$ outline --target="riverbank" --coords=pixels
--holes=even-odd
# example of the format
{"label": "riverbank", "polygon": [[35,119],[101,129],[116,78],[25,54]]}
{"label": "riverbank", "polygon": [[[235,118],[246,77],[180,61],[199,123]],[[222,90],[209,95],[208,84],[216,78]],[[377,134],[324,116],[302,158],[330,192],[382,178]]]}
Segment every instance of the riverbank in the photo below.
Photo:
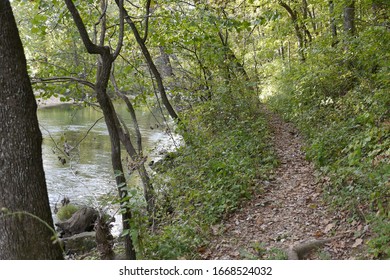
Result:
{"label": "riverbank", "polygon": [[[115,205],[117,191],[110,159],[111,155],[109,136],[104,120],[95,122],[102,117],[102,113],[91,106],[73,106],[74,102],[61,102],[60,97],[56,98],[53,97],[43,102],[37,101],[39,108],[37,113],[44,140],[42,149],[45,172],[50,204],[52,209],[65,197],[69,198],[72,204],[83,206],[87,205],[92,207],[109,209],[108,214],[117,216],[112,229],[112,234],[116,237],[120,235],[122,229],[120,216],[116,215],[117,210]],[[173,123],[169,123],[170,130],[160,119],[156,120],[157,112],[151,112],[146,108],[137,108],[137,117],[142,136],[143,146],[148,156],[148,162],[157,162],[167,153],[172,151],[182,144],[181,136],[169,132],[173,130]],[[118,113],[129,126],[130,130],[132,122],[125,105],[119,102],[114,105]],[[71,146],[76,146],[80,139],[84,140],[66,156],[56,148],[63,149],[65,141]],[[140,184],[137,175],[133,174],[129,179],[129,184],[134,187]],[[128,162],[125,156],[123,161]],[[54,221],[57,222],[54,214]]]}
{"label": "riverbank", "polygon": [[76,101],[72,99],[68,101],[61,101],[61,98],[64,98],[64,96],[60,96],[60,95],[56,97],[54,96],[49,97],[51,98],[45,99],[44,99],[38,96],[36,96],[36,100],[38,107],[38,109],[56,106],[64,104],[77,104],[77,101]]}

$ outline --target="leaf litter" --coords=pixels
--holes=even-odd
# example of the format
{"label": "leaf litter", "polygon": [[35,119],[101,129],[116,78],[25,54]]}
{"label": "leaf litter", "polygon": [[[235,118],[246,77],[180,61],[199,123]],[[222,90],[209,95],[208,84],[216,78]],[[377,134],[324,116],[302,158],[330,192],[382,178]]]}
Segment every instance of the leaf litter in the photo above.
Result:
{"label": "leaf litter", "polygon": [[205,259],[282,259],[287,258],[289,248],[298,247],[310,240],[318,241],[325,240],[324,245],[307,255],[304,259],[366,259],[367,257],[364,252],[365,240],[369,235],[369,226],[362,221],[353,219],[348,211],[336,210],[324,201],[322,193],[323,188],[322,183],[330,181],[323,177],[320,181],[316,179],[314,166],[306,159],[303,151],[304,141],[294,126],[284,121],[276,114],[264,109],[265,114],[268,120],[273,146],[280,163],[270,178],[259,183],[259,192],[239,210],[224,219],[220,224],[212,226],[210,243],[206,250],[202,250],[201,257]]}

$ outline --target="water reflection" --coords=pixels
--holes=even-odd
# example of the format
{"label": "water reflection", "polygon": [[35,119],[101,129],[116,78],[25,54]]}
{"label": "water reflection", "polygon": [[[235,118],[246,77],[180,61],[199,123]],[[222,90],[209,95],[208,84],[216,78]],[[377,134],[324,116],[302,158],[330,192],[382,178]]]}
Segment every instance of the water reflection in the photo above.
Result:
{"label": "water reflection", "polygon": [[[98,206],[96,199],[104,194],[110,193],[117,194],[111,164],[109,135],[103,118],[93,126],[93,124],[103,115],[100,111],[90,107],[73,106],[68,104],[38,109],[38,116],[43,136],[43,158],[50,203],[52,207],[65,196],[69,197],[72,202]],[[160,156],[158,151],[152,150],[158,145],[164,149],[172,144],[172,140],[162,127],[157,128],[156,123],[162,120],[156,120],[151,112],[146,110],[137,112],[137,116],[142,134],[144,150],[149,156],[149,160],[155,160]],[[117,105],[117,110],[129,127],[131,133],[131,120],[124,105]],[[83,138],[84,138],[77,147],[72,150],[67,157],[63,151],[65,140],[68,145],[74,147]]]}

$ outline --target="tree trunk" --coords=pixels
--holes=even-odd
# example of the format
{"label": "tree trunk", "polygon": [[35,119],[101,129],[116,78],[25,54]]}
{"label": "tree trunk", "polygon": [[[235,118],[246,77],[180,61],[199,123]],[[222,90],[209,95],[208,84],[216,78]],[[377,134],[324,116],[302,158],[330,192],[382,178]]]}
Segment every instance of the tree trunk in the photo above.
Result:
{"label": "tree trunk", "polygon": [[[303,30],[303,31],[306,36],[304,37],[305,47],[307,47],[307,40],[310,42],[312,42],[312,36],[306,25],[307,20],[309,15],[311,15],[310,12],[308,5],[307,0],[302,0],[303,19],[302,23],[301,21],[301,26]],[[315,32],[315,27],[313,29]]]}
{"label": "tree trunk", "polygon": [[278,2],[280,6],[282,6],[288,13],[290,17],[292,22],[298,42],[298,53],[301,61],[304,62],[306,59],[304,49],[305,41],[304,43],[305,37],[305,33],[303,32],[302,31],[300,26],[299,25],[297,12],[292,9],[289,5],[284,2],[280,0]]}
{"label": "tree trunk", "polygon": [[344,8],[344,30],[346,34],[351,36],[355,35],[356,31],[355,22],[355,0],[348,0]]}
{"label": "tree trunk", "polygon": [[[68,8],[79,31],[80,35],[85,47],[90,54],[99,54],[101,61],[101,65],[99,68],[97,79],[95,86],[95,90],[99,104],[103,112],[111,143],[111,154],[112,166],[116,175],[116,182],[120,198],[124,198],[128,196],[126,188],[126,181],[123,170],[121,158],[120,141],[120,137],[123,133],[120,126],[115,110],[111,101],[107,94],[107,88],[113,62],[118,54],[122,43],[120,38],[115,54],[111,54],[110,48],[106,46],[93,44],[90,38],[80,15],[72,0],[64,0]],[[136,254],[130,234],[126,234],[125,237],[125,251],[127,259],[136,259]],[[122,218],[122,222],[124,231],[130,230],[130,221],[132,217],[131,210],[122,204],[123,211]],[[121,18],[121,26],[120,28],[123,35],[123,18]]]}
{"label": "tree trunk", "polygon": [[163,46],[159,46],[159,49],[161,58],[162,66],[161,64],[162,75],[165,79],[165,77],[170,77],[174,76],[173,69],[171,64],[169,55],[165,52],[165,48]]}
{"label": "tree trunk", "polygon": [[[170,116],[179,123],[181,123],[181,120],[172,106],[167,96],[161,75],[158,70],[143,39],[141,37],[138,30],[133,21],[124,8],[122,8],[125,15],[126,21],[132,30],[135,38],[138,44],[151,71],[156,81],[161,98],[163,104],[167,110]],[[119,0],[115,0],[118,6],[119,4]]]}
{"label": "tree trunk", "polygon": [[133,125],[136,132],[137,144],[137,152],[135,149],[130,140],[130,135],[126,126],[122,123],[124,127],[125,133],[120,132],[119,136],[121,140],[132,160],[141,178],[144,190],[144,196],[147,203],[147,209],[150,219],[154,218],[153,217],[155,205],[155,197],[152,183],[148,174],[145,168],[144,162],[141,133],[138,124],[134,108],[132,104],[125,94],[120,91],[117,85],[115,78],[113,74],[111,74],[111,80],[116,92],[118,96],[124,100],[126,104],[133,122]]}
{"label": "tree trunk", "polygon": [[63,259],[62,251],[59,245],[52,242],[53,232],[53,222],[50,209],[42,161],[42,153],[41,149],[42,139],[36,114],[37,106],[28,75],[26,62],[23,48],[9,1],[5,0],[0,0],[0,120],[0,207],[2,211],[0,215],[0,259]]}
{"label": "tree trunk", "polygon": [[330,23],[330,29],[332,36],[332,47],[334,47],[337,43],[337,29],[335,21],[334,12],[334,5],[333,1],[329,1],[328,3],[329,5]]}
{"label": "tree trunk", "polygon": [[[103,48],[107,51],[101,54],[102,64],[100,75],[97,80],[95,88],[98,102],[103,112],[105,118],[105,122],[109,133],[111,145],[111,156],[112,166],[116,175],[115,179],[117,184],[120,197],[121,198],[128,196],[126,188],[126,179],[125,179],[121,156],[119,129],[116,113],[112,103],[106,92],[113,62],[112,57],[108,48]],[[125,238],[126,255],[127,259],[136,259],[136,254],[132,240],[130,235],[128,233]],[[122,208],[127,210],[122,215],[123,230],[130,230],[130,220],[132,215],[129,209],[124,206]]]}

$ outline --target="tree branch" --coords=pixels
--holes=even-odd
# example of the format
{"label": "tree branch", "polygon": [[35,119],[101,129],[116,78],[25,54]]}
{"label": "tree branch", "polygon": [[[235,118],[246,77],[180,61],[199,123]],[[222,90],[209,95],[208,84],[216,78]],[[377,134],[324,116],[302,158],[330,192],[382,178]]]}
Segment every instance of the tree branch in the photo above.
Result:
{"label": "tree branch", "polygon": [[66,76],[62,77],[58,77],[40,78],[32,78],[31,81],[32,84],[45,83],[54,83],[73,82],[81,84],[90,88],[94,90],[95,89],[95,85],[92,83],[86,80],[74,77],[71,77]]}
{"label": "tree branch", "polygon": [[[113,71],[112,72],[110,78],[111,82],[114,87],[116,93],[126,104],[133,122],[133,125],[135,129],[137,140],[137,145],[138,155],[142,157],[142,139],[140,130],[136,116],[134,108],[128,97],[120,90],[117,84]],[[126,126],[122,123],[123,127],[128,131]]]}
{"label": "tree branch", "polygon": [[288,5],[284,2],[280,0],[278,2],[280,6],[282,6],[289,14],[291,18],[294,22],[298,19],[297,18],[296,12],[293,11],[289,5]]}
{"label": "tree branch", "polygon": [[145,44],[146,41],[148,36],[149,20],[150,15],[150,11],[151,1],[153,0],[147,0],[146,7],[145,25],[145,29],[143,38],[142,39]]}
{"label": "tree branch", "polygon": [[[169,114],[173,119],[181,123],[180,119],[176,112],[170,103],[166,94],[162,79],[160,73],[155,65],[151,56],[148,49],[142,39],[137,28],[132,20],[129,16],[127,12],[122,5],[122,9],[124,13],[125,20],[132,30],[135,38],[141,50],[148,65],[156,80],[158,87],[163,103]],[[115,0],[115,1],[119,8],[119,0]]]}
{"label": "tree branch", "polygon": [[123,0],[119,0],[118,7],[119,5],[120,28],[119,26],[119,37],[116,49],[112,55],[113,60],[115,60],[118,56],[122,47],[123,43],[124,31],[124,15]]}
{"label": "tree branch", "polygon": [[82,19],[79,13],[72,0],[64,0],[67,7],[72,16],[75,23],[79,31],[82,40],[89,54],[101,54],[105,52],[104,49],[106,47],[100,47],[94,44],[89,37],[88,33],[86,29]]}

